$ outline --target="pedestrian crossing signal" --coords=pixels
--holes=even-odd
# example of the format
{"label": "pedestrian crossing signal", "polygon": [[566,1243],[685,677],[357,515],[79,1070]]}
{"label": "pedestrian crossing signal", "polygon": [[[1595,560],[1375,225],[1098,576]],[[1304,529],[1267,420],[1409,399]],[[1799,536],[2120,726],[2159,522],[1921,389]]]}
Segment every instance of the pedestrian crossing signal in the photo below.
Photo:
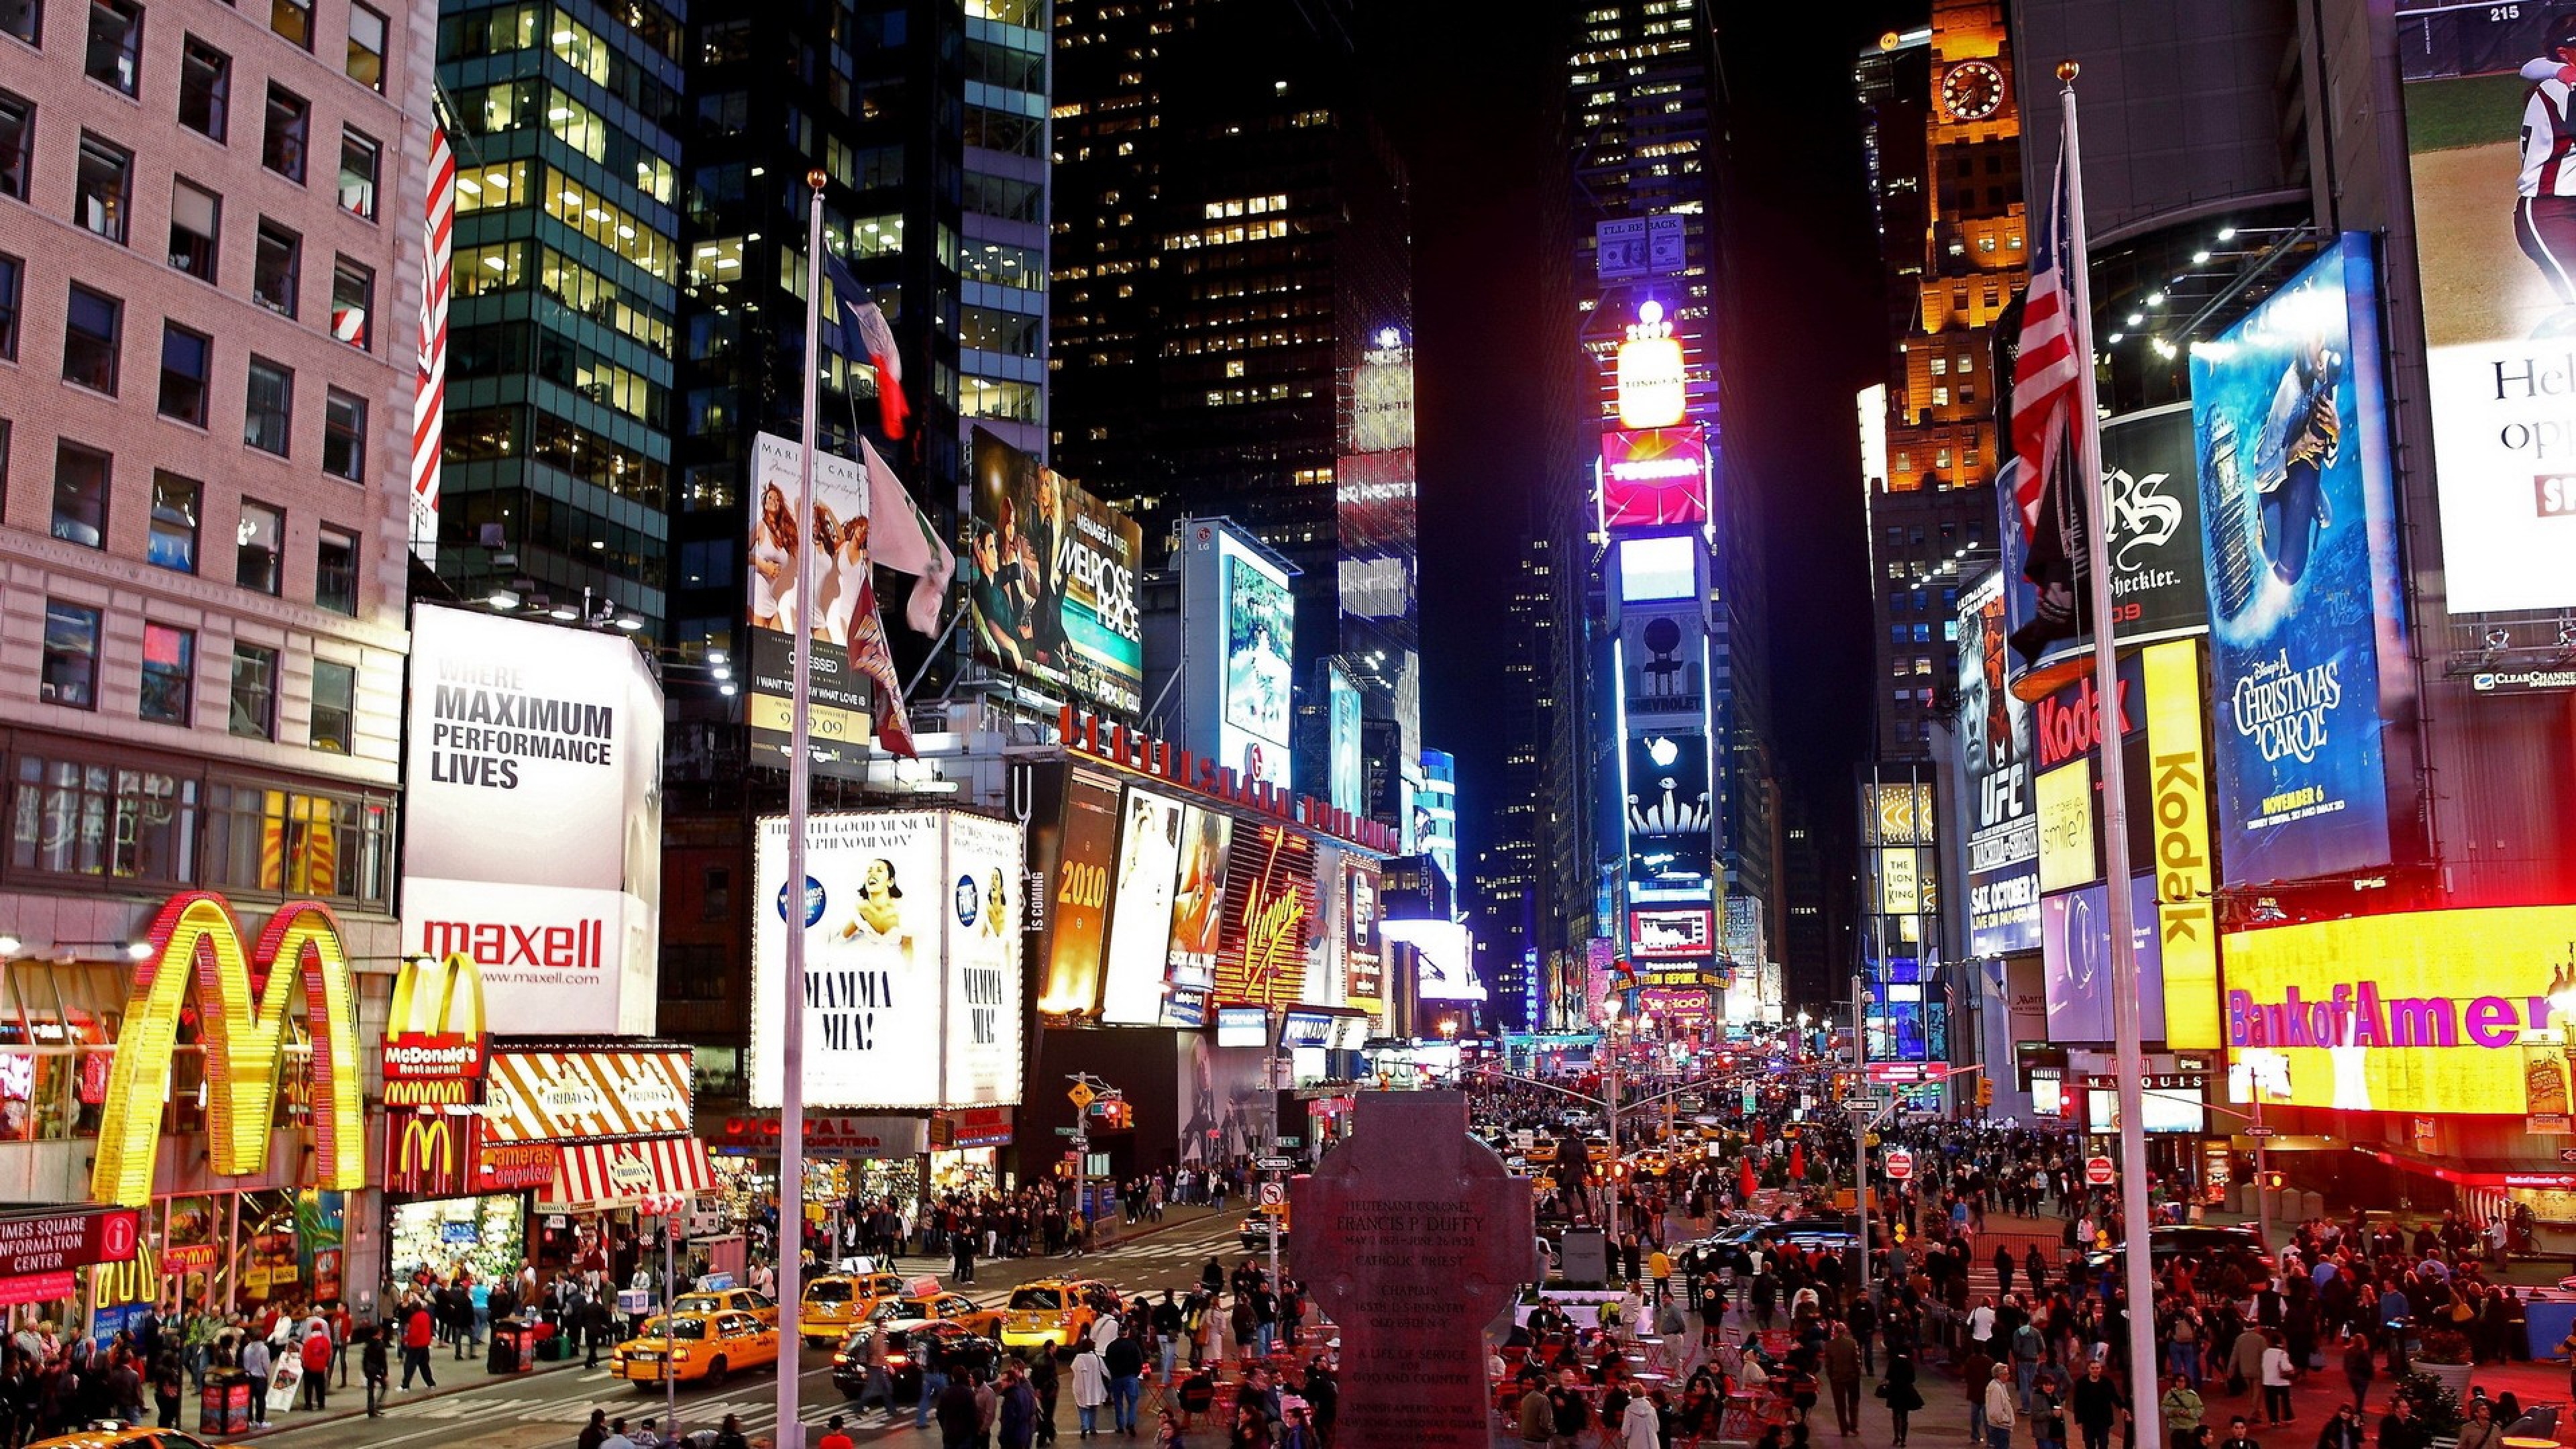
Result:
{"label": "pedestrian crossing signal", "polygon": [[1977,1084],[1977,1105],[1981,1110],[1991,1107],[1994,1095],[1993,1083],[1981,1075]]}

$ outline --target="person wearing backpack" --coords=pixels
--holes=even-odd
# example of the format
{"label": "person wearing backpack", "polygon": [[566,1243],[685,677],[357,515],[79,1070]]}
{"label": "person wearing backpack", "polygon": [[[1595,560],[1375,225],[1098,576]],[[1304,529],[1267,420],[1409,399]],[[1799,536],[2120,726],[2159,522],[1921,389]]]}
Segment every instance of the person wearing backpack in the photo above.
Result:
{"label": "person wearing backpack", "polygon": [[2013,1332],[2009,1350],[2016,1390],[2021,1410],[2026,1414],[2030,1410],[2033,1388],[2040,1362],[2045,1355],[2046,1347],[2044,1336],[2035,1324],[2025,1320]]}

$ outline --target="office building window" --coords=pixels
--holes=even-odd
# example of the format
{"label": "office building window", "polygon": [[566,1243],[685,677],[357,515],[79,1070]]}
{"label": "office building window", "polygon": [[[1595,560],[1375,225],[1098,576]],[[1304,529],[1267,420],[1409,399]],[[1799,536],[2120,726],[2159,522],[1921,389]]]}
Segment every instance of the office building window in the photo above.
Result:
{"label": "office building window", "polygon": [[0,0],[0,31],[30,45],[41,44],[42,0]]}
{"label": "office building window", "polygon": [[311,113],[308,101],[271,83],[267,92],[263,140],[263,166],[301,184],[305,179]]}
{"label": "office building window", "polygon": [[280,595],[282,582],[282,544],[286,521],[282,509],[245,499],[236,531],[236,585],[272,596]]}
{"label": "office building window", "polygon": [[67,306],[62,376],[65,380],[111,396],[117,392],[121,326],[121,302],[75,283],[70,286]]}
{"label": "office building window", "polygon": [[312,0],[271,0],[270,24],[272,31],[309,52],[313,47],[314,11]]}
{"label": "office building window", "polygon": [[77,225],[122,245],[127,239],[132,170],[132,154],[85,131],[81,139],[76,166],[74,212]]}
{"label": "office building window", "polygon": [[89,77],[130,96],[138,91],[143,19],[142,9],[126,0],[91,0],[84,71]]}
{"label": "office building window", "polygon": [[185,180],[174,179],[169,240],[169,265],[210,284],[218,283],[221,198]]}
{"label": "office building window", "polygon": [[143,720],[184,725],[191,719],[195,631],[147,622],[144,629],[144,648],[139,713]]}
{"label": "office building window", "polygon": [[220,143],[228,138],[230,56],[191,35],[184,40],[181,63],[178,117],[181,124]]}
{"label": "office building window", "polygon": [[0,359],[14,360],[17,355],[18,331],[23,267],[19,258],[0,253]]}
{"label": "office building window", "polygon": [[291,319],[298,313],[301,238],[298,234],[271,221],[262,220],[257,231],[253,285],[254,300]]}
{"label": "office building window", "polygon": [[206,423],[211,377],[211,338],[171,323],[165,323],[158,408],[161,415],[202,427]]}
{"label": "office building window", "polygon": [[323,464],[326,473],[353,482],[364,481],[367,438],[367,405],[364,400],[331,388],[326,391],[326,413]]}
{"label": "office building window", "polygon": [[229,733],[246,738],[268,739],[273,738],[277,684],[277,650],[236,640],[230,678],[229,699]]}
{"label": "office building window", "polygon": [[346,755],[352,751],[356,670],[353,665],[317,659],[314,664],[310,743],[313,748]]}
{"label": "office building window", "polygon": [[348,530],[326,526],[320,530],[317,548],[316,603],[322,609],[352,617],[358,613],[358,563],[359,547],[356,535]]}
{"label": "office building window", "polygon": [[254,356],[249,363],[245,416],[245,444],[284,458],[290,451],[293,375],[290,369]]}
{"label": "office building window", "polygon": [[342,255],[335,263],[331,321],[333,337],[364,351],[370,348],[374,275],[373,270]]}
{"label": "office building window", "polygon": [[101,627],[100,610],[48,599],[39,697],[43,702],[83,709],[95,709]]}
{"label": "office building window", "polygon": [[346,74],[380,94],[385,88],[385,59],[388,22],[384,15],[364,5],[352,3],[349,15],[347,53],[345,63]]}
{"label": "office building window", "polygon": [[153,478],[147,560],[155,566],[182,573],[196,573],[200,530],[201,486],[197,481],[158,469]]}
{"label": "office building window", "polygon": [[344,127],[339,177],[339,201],[344,210],[372,221],[377,217],[377,190],[381,159],[381,144],[362,133]]}
{"label": "office building window", "polygon": [[23,201],[29,200],[28,185],[32,152],[34,108],[31,102],[7,92],[0,92],[0,194]]}
{"label": "office building window", "polygon": [[51,533],[54,538],[95,549],[103,549],[112,465],[110,455],[66,441],[58,441]]}

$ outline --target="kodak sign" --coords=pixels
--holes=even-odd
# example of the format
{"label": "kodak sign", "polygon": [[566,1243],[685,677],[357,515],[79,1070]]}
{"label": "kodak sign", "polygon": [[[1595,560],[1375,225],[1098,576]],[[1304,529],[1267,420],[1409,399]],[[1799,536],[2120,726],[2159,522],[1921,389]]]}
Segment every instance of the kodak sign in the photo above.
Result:
{"label": "kodak sign", "polygon": [[149,952],[136,967],[103,1105],[91,1193],[98,1202],[145,1208],[152,1200],[163,1107],[173,1093],[172,1064],[182,1012],[194,998],[205,1065],[210,1166],[220,1176],[249,1176],[267,1171],[290,1017],[301,1015],[310,1044],[309,1091],[316,1187],[353,1192],[366,1187],[362,1091],[349,962],[333,913],[317,902],[293,901],[276,910],[255,944],[246,946],[232,908],[221,895],[203,891],[178,893],[166,902],[147,937]]}

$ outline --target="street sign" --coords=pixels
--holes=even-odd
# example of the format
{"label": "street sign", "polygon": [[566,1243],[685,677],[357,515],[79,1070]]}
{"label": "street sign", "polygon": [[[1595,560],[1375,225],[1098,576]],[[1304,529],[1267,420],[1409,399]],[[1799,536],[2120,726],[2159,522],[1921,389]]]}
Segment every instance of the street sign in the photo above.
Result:
{"label": "street sign", "polygon": [[1275,1207],[1285,1202],[1284,1184],[1276,1182],[1266,1182],[1259,1185],[1259,1201],[1263,1207]]}
{"label": "street sign", "polygon": [[2109,1186],[2115,1181],[2116,1173],[2112,1159],[2104,1156],[2096,1156],[2087,1159],[2085,1163],[2086,1182],[2093,1186]]}
{"label": "street sign", "polygon": [[1874,1114],[1886,1110],[1890,1103],[1890,1099],[1884,1097],[1862,1096],[1853,1096],[1845,1099],[1844,1105],[1847,1110],[1856,1113]]}
{"label": "street sign", "polygon": [[1254,1165],[1257,1170],[1268,1172],[1286,1172],[1294,1170],[1295,1163],[1292,1158],[1269,1156],[1255,1159]]}
{"label": "street sign", "polygon": [[[2250,1126],[2245,1129],[2245,1135],[2258,1138],[2267,1138],[2277,1135],[2277,1129],[2269,1126]],[[2562,1160],[2571,1161],[2576,1161],[2576,1156],[2571,1156],[2563,1151],[2561,1155]]]}
{"label": "street sign", "polygon": [[1075,1126],[1059,1126],[1054,1129],[1056,1135],[1067,1137],[1075,1137],[1081,1134],[1082,1128]]}
{"label": "street sign", "polygon": [[1952,1073],[1951,1063],[1941,1061],[1893,1061],[1867,1063],[1864,1069],[1865,1078],[1873,1084],[1942,1082]]}
{"label": "street sign", "polygon": [[1895,1149],[1886,1153],[1883,1166],[1884,1174],[1890,1181],[1901,1182],[1909,1180],[1913,1173],[1913,1157],[1909,1150]]}
{"label": "street sign", "polygon": [[97,1264],[131,1262],[136,1256],[140,1239],[140,1212],[129,1207],[63,1207],[0,1214],[0,1277],[17,1278],[53,1274]]}
{"label": "street sign", "polygon": [[1279,1148],[1287,1149],[1302,1146],[1302,1137],[1293,1135],[1281,1135],[1274,1138],[1274,1145]]}
{"label": "street sign", "polygon": [[1069,1098],[1078,1110],[1087,1110],[1098,1095],[1087,1082],[1077,1081],[1067,1094]]}

